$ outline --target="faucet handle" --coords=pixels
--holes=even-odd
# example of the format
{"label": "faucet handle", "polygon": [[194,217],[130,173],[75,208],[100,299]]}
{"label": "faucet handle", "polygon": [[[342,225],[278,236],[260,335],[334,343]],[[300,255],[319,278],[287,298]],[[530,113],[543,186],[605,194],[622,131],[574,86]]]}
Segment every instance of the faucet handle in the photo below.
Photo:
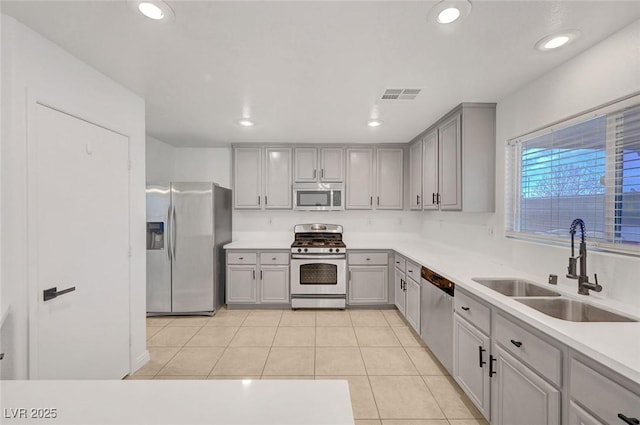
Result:
{"label": "faucet handle", "polygon": [[598,285],[598,282],[597,273],[594,273],[595,284]]}
{"label": "faucet handle", "polygon": [[548,283],[553,285],[557,285],[558,281],[558,276],[555,274],[550,274],[548,279]]}

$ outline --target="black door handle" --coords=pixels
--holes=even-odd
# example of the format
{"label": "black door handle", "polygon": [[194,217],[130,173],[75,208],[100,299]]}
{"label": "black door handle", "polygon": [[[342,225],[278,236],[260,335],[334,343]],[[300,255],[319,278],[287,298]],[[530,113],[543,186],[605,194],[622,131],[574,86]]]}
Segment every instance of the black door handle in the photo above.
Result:
{"label": "black door handle", "polygon": [[76,290],[76,287],[72,287],[59,291],[57,291],[57,287],[52,287],[54,288],[50,288],[43,290],[43,301],[48,301],[57,297],[64,294],[72,292]]}
{"label": "black door handle", "polygon": [[493,370],[493,362],[498,360],[492,355],[490,355],[489,366],[489,377],[491,377],[497,373]]}
{"label": "black door handle", "polygon": [[638,425],[640,424],[640,420],[639,420],[636,418],[632,418],[628,417],[621,413],[620,413],[617,415],[619,419],[620,419],[627,424],[632,425]]}
{"label": "black door handle", "polygon": [[522,342],[514,340],[515,339],[511,339],[510,342],[515,346],[519,348],[522,346]]}
{"label": "black door handle", "polygon": [[479,352],[479,367],[482,368],[485,363],[486,365],[486,361],[483,361],[483,352],[486,351],[486,350],[481,347],[483,346],[478,346]]}
{"label": "black door handle", "polygon": [[461,310],[468,311],[471,309],[468,307],[462,306],[461,308],[463,309]]}

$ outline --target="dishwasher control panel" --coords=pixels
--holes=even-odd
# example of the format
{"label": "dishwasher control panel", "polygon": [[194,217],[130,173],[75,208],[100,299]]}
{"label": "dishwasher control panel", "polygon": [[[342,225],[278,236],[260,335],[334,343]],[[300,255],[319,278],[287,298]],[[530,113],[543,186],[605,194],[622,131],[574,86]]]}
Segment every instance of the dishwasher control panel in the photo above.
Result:
{"label": "dishwasher control panel", "polygon": [[422,267],[421,272],[421,276],[422,278],[451,296],[454,296],[455,283],[445,278],[431,270],[425,267]]}

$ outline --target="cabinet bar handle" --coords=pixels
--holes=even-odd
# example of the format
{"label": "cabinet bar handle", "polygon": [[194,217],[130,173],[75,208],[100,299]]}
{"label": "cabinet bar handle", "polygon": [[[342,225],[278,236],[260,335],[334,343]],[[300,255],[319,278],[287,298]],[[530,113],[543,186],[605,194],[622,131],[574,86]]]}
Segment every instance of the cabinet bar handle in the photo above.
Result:
{"label": "cabinet bar handle", "polygon": [[260,274],[260,280],[263,280],[263,272],[261,269]]}
{"label": "cabinet bar handle", "polygon": [[420,197],[421,196],[417,195],[417,205],[421,204],[420,203]]}
{"label": "cabinet bar handle", "polygon": [[265,205],[269,204],[268,203],[268,198],[266,194],[265,196]]}
{"label": "cabinet bar handle", "polygon": [[620,413],[616,416],[620,419],[627,424],[632,425],[640,425],[640,420],[639,420],[636,418],[628,417],[621,413]]}
{"label": "cabinet bar handle", "polygon": [[470,310],[470,307],[468,307],[462,306],[461,308],[463,309],[461,310],[468,311]]}
{"label": "cabinet bar handle", "polygon": [[437,194],[433,193],[432,194],[432,204],[435,204],[436,203],[435,199],[435,195]]}
{"label": "cabinet bar handle", "polygon": [[370,204],[372,207],[372,195],[370,198]]}
{"label": "cabinet bar handle", "polygon": [[256,278],[255,268],[252,273],[253,277],[253,280],[257,279]]}
{"label": "cabinet bar handle", "polygon": [[262,197],[258,196],[258,204],[260,207],[261,203],[261,198]]}
{"label": "cabinet bar handle", "polygon": [[493,370],[493,362],[498,360],[492,355],[490,355],[489,366],[489,377],[491,377],[497,373]]}
{"label": "cabinet bar handle", "polygon": [[274,262],[277,258],[278,257],[272,257],[272,259]]}
{"label": "cabinet bar handle", "polygon": [[349,279],[347,280],[351,281],[351,270],[349,270]]}
{"label": "cabinet bar handle", "polygon": [[522,342],[514,340],[515,339],[511,339],[510,342],[515,346],[519,348],[522,346]]}
{"label": "cabinet bar handle", "polygon": [[321,177],[323,178],[325,177],[324,168],[322,168],[321,171]]}
{"label": "cabinet bar handle", "polygon": [[400,264],[400,261],[396,261],[396,264]]}
{"label": "cabinet bar handle", "polygon": [[245,258],[243,257],[239,257],[239,260],[243,260]]}
{"label": "cabinet bar handle", "polygon": [[483,352],[486,351],[486,350],[481,347],[483,346],[478,346],[479,352],[479,367],[482,368],[485,363],[486,365],[486,361],[483,361]]}
{"label": "cabinet bar handle", "polygon": [[437,193],[437,204],[440,204],[440,195],[441,194]]}
{"label": "cabinet bar handle", "polygon": [[318,170],[314,169],[313,174],[313,179],[316,179],[317,175],[317,171]]}
{"label": "cabinet bar handle", "polygon": [[381,197],[377,196],[377,206],[381,205],[380,204],[380,198]]}

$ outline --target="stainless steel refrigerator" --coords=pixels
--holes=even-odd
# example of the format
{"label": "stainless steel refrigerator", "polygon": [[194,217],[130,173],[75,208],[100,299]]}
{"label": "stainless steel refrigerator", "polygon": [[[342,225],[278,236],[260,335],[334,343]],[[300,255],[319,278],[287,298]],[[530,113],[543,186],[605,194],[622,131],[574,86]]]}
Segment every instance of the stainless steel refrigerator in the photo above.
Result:
{"label": "stainless steel refrigerator", "polygon": [[148,184],[146,192],[147,229],[147,313],[152,314],[180,314],[215,313],[224,302],[225,274],[223,245],[231,241],[232,223],[232,205],[231,190],[221,187],[214,183],[202,182],[189,183],[173,182],[164,184]]}

